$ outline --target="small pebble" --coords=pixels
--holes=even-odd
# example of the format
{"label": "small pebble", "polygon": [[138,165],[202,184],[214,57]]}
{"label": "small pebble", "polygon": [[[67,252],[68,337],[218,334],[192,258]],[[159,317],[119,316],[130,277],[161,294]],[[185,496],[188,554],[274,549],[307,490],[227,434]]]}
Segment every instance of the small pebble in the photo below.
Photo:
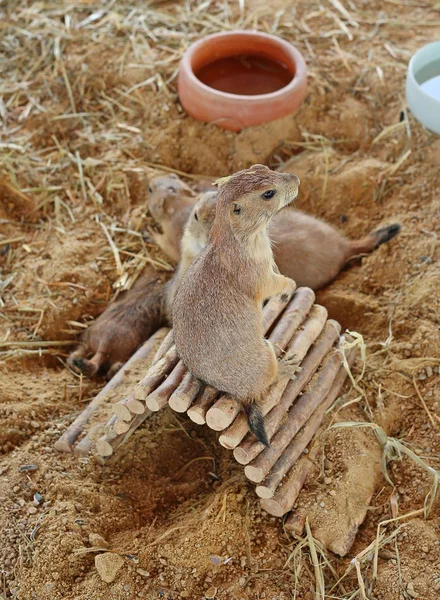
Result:
{"label": "small pebble", "polygon": [[323,508],[325,507],[325,502],[320,502],[320,507]]}
{"label": "small pebble", "polygon": [[336,496],[337,494],[335,490],[330,490],[329,493],[330,496]]}
{"label": "small pebble", "polygon": [[28,513],[31,514],[36,514],[37,512],[37,508],[34,506],[30,506],[28,509]]}
{"label": "small pebble", "polygon": [[332,478],[328,477],[325,477],[324,479],[324,483],[327,485],[331,484],[332,482]]}
{"label": "small pebble", "polygon": [[181,591],[183,592],[180,592],[180,597],[183,598],[189,598],[189,592],[185,591]]}
{"label": "small pebble", "polygon": [[108,583],[112,583],[115,579],[119,571],[122,567],[124,563],[124,559],[120,555],[108,552],[95,556],[95,566],[97,570],[99,575],[104,582]]}
{"label": "small pebble", "polygon": [[33,501],[35,506],[38,506],[42,504],[44,500],[41,494],[37,492],[36,492],[33,497]]}
{"label": "small pebble", "polygon": [[406,589],[407,593],[413,598],[417,598],[418,594],[415,592],[414,587],[412,582],[409,582]]}
{"label": "small pebble", "polygon": [[19,467],[19,471],[22,472],[34,471],[38,469],[39,468],[35,465],[34,465],[28,464],[30,465],[23,465]]}
{"label": "small pebble", "polygon": [[137,571],[137,573],[143,577],[149,577],[150,575],[150,573],[143,569],[139,568],[135,571]]}
{"label": "small pebble", "polygon": [[207,600],[211,600],[215,598],[217,592],[217,588],[213,587],[210,587],[205,593],[205,597]]}

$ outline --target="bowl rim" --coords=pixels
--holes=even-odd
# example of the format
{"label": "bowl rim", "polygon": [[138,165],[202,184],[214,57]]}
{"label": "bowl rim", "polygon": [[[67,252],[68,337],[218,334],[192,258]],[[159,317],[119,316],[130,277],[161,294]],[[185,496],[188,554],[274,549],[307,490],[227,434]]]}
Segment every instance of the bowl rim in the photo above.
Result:
{"label": "bowl rim", "polygon": [[408,64],[407,75],[411,82],[423,96],[434,102],[438,103],[440,106],[440,100],[429,94],[423,89],[415,77],[414,68],[414,63],[418,56],[429,47],[433,47],[438,46],[439,52],[439,60],[440,58],[440,40],[428,43],[420,48],[412,55]]}
{"label": "bowl rim", "polygon": [[[181,59],[180,73],[183,69],[192,84],[200,87],[215,96],[237,101],[241,102],[245,101],[249,102],[261,100],[268,100],[278,98],[286,93],[295,92],[298,87],[304,79],[307,79],[307,66],[304,58],[302,54],[294,45],[280,37],[255,30],[234,30],[230,31],[214,33],[204,37],[190,45]],[[191,59],[200,47],[217,38],[224,38],[234,36],[249,37],[258,37],[270,40],[281,46],[284,51],[291,56],[295,65],[296,69],[291,81],[285,86],[276,91],[264,94],[247,95],[224,92],[211,87],[202,82],[195,74],[192,68]]]}

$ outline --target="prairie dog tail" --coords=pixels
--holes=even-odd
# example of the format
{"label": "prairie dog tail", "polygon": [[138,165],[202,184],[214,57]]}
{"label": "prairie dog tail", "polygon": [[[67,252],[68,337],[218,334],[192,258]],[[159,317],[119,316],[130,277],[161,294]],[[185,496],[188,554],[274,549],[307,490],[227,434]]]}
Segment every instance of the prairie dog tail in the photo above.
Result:
{"label": "prairie dog tail", "polygon": [[250,430],[256,437],[259,441],[267,447],[270,447],[270,443],[268,437],[265,427],[264,420],[261,410],[257,403],[253,402],[249,404],[244,404],[244,409],[247,417],[248,425]]}
{"label": "prairie dog tail", "polygon": [[401,225],[396,223],[380,229],[376,230],[360,240],[350,241],[349,246],[349,251],[346,260],[347,263],[356,256],[362,254],[371,253],[381,245],[388,242],[396,236],[401,231]]}

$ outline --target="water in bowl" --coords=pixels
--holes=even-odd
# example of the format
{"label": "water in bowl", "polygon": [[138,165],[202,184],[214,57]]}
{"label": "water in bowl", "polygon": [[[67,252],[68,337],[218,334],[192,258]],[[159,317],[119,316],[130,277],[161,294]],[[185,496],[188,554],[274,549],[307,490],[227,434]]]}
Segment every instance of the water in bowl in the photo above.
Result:
{"label": "water in bowl", "polygon": [[194,73],[201,82],[210,87],[220,91],[238,95],[258,95],[271,93],[283,88],[291,82],[293,75],[284,64],[262,57],[251,55],[236,55],[216,60],[203,66]]}
{"label": "water in bowl", "polygon": [[417,72],[416,79],[420,86],[420,88],[433,98],[440,101],[440,60],[436,60],[425,66]]}

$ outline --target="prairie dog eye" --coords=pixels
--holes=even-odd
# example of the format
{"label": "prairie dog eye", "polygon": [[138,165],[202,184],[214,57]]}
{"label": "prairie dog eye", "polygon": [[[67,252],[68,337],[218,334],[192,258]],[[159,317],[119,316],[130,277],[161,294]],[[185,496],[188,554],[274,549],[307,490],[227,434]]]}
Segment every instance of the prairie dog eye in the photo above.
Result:
{"label": "prairie dog eye", "polygon": [[148,191],[150,194],[153,193],[153,189],[151,185],[148,187]]}
{"label": "prairie dog eye", "polygon": [[267,191],[262,194],[262,198],[266,200],[273,198],[277,191],[272,189]]}
{"label": "prairie dog eye", "polygon": [[241,208],[238,204],[234,204],[234,206],[233,213],[236,214],[240,214],[241,212]]}
{"label": "prairie dog eye", "polygon": [[176,193],[177,190],[176,189],[174,186],[168,186],[168,188],[167,188],[169,192],[174,193]]}
{"label": "prairie dog eye", "polygon": [[195,212],[194,215],[195,220],[198,221],[199,219],[197,212]]}

